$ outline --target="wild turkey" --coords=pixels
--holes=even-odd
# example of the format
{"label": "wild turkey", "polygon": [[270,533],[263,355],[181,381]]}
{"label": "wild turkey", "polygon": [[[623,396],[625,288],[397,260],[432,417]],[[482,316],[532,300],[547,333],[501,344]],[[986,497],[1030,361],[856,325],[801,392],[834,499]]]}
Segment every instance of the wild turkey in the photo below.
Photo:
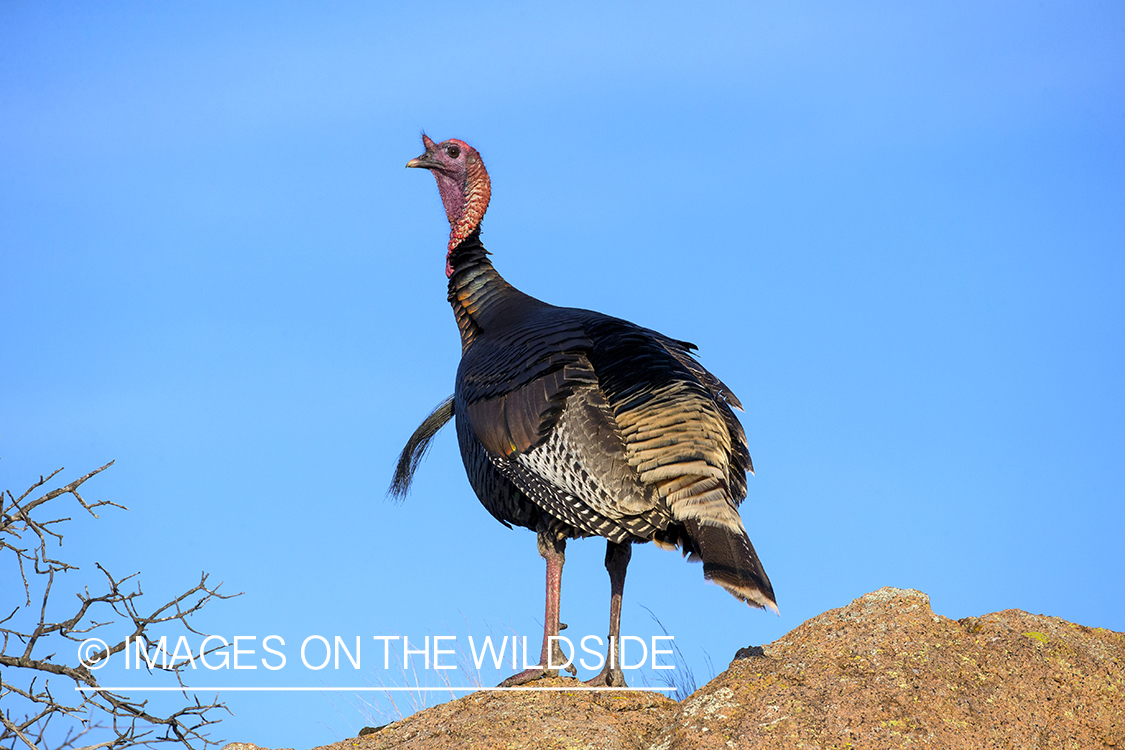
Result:
{"label": "wild turkey", "polygon": [[[744,432],[731,407],[742,408],[734,394],[691,356],[694,346],[612,317],[585,310],[552,306],[516,290],[496,272],[480,239],[480,225],[490,200],[490,181],[478,152],[458,139],[437,144],[423,134],[426,152],[406,165],[430,170],[436,179],[451,229],[446,262],[449,296],[461,334],[462,354],[453,397],[439,406],[416,431],[401,455],[390,493],[402,497],[431,438],[455,414],[459,446],[471,486],[486,509],[501,523],[534,529],[547,570],[544,635],[539,666],[505,680],[507,686],[558,673],[547,669],[549,638],[558,635],[561,577],[566,539],[601,535],[608,540],[605,562],[611,581],[609,651],[603,671],[588,684],[625,685],[616,655],[624,581],[633,543],[651,541],[703,561],[703,574],[752,606],[777,610],[773,589],[743,526],[736,507],[746,496],[746,471],[753,471]],[[562,664],[558,651],[552,651],[552,664]]]}

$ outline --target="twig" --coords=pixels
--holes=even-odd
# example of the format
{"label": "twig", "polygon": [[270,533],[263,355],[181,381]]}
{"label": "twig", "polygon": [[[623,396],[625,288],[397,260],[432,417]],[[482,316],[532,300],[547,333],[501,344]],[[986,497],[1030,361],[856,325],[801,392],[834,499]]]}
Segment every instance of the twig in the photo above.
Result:
{"label": "twig", "polygon": [[[62,469],[36,481],[17,498],[9,490],[0,494],[0,553],[7,549],[14,553],[25,592],[25,604],[0,621],[0,665],[6,668],[0,676],[0,695],[5,709],[0,714],[0,750],[15,750],[17,740],[32,750],[48,750],[45,735],[53,718],[89,712],[79,732],[72,728],[50,750],[95,750],[174,742],[193,748],[217,744],[202,730],[220,721],[212,716],[214,710],[228,710],[218,701],[204,703],[185,686],[180,672],[196,655],[168,664],[165,642],[153,632],[176,623],[192,633],[203,635],[188,620],[211,601],[239,596],[220,593],[221,583],[211,587],[204,572],[198,584],[154,609],[141,609],[138,572],[117,580],[99,563],[107,591],[93,594],[88,588],[77,594],[78,606],[67,620],[49,621],[48,605],[58,574],[77,569],[74,565],[48,556],[48,541],[61,545],[63,534],[54,528],[68,517],[45,517],[50,500],[69,494],[96,519],[95,509],[107,506],[126,508],[108,500],[87,501],[78,491],[83,483],[113,465],[112,461],[74,481],[26,501],[35,492],[49,483]],[[65,677],[79,687],[100,688],[90,667],[125,649],[131,641],[143,646],[146,656],[156,648],[161,670],[174,673],[189,703],[164,717],[148,710],[146,701],[136,702],[121,694],[100,690],[82,692],[78,706],[67,705],[50,692],[50,677]],[[126,635],[97,653],[86,654],[76,666],[54,661],[53,644],[64,642],[83,643],[90,632],[120,623],[127,625]],[[111,740],[75,748],[77,740],[96,728],[112,732]],[[32,590],[42,588],[37,608],[32,609]],[[25,713],[18,717],[12,714],[12,704],[18,700]],[[34,625],[19,626],[21,612],[34,620]],[[109,726],[95,722],[95,717],[105,715]]]}

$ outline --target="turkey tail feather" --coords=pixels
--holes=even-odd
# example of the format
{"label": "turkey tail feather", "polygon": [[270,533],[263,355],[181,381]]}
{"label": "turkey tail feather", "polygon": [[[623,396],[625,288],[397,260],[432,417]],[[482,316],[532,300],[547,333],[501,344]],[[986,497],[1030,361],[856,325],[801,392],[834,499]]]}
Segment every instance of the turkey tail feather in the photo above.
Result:
{"label": "turkey tail feather", "polygon": [[398,459],[395,472],[387,495],[399,501],[403,500],[408,493],[415,472],[430,445],[431,440],[454,415],[453,396],[449,396],[418,427],[408,441]]}
{"label": "turkey tail feather", "polygon": [[769,609],[779,613],[771,583],[745,531],[724,526],[705,525],[694,519],[689,519],[684,522],[688,532],[694,542],[702,559],[705,578],[721,585],[734,596],[752,606]]}

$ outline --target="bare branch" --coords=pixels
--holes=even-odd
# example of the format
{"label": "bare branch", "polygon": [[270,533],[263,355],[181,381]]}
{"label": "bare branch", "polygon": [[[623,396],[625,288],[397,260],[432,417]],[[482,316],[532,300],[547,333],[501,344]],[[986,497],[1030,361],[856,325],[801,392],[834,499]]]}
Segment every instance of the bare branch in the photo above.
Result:
{"label": "bare branch", "polygon": [[0,722],[2,722],[5,730],[12,733],[21,740],[32,750],[39,750],[39,748],[29,739],[4,715],[0,714]]}
{"label": "bare branch", "polygon": [[[17,498],[9,490],[0,494],[0,552],[11,549],[21,576],[26,602],[0,621],[0,665],[6,668],[0,675],[0,750],[16,750],[17,745],[35,750],[95,750],[176,742],[195,749],[215,744],[204,730],[220,720],[212,714],[227,707],[217,701],[203,702],[184,685],[181,671],[196,655],[168,663],[167,638],[154,633],[172,626],[202,635],[188,620],[212,600],[239,596],[220,593],[221,584],[209,586],[207,573],[202,573],[199,583],[154,609],[142,609],[138,572],[117,580],[99,563],[106,591],[93,594],[87,587],[77,594],[78,604],[70,617],[59,621],[48,621],[48,605],[58,574],[77,569],[74,565],[50,557],[46,548],[50,539],[61,545],[62,534],[53,528],[68,518],[44,515],[50,501],[69,494],[95,518],[97,507],[125,507],[107,500],[88,501],[77,491],[83,483],[112,465],[113,461],[64,486],[44,493],[32,500],[25,500],[52,480],[62,469],[36,481]],[[101,689],[90,667],[134,644],[144,649],[146,666],[173,673],[189,703],[164,716],[148,709],[148,701],[132,701],[128,696]],[[97,653],[83,653],[75,666],[55,661],[57,643],[82,643],[93,630],[125,626],[123,636]],[[49,679],[62,677],[86,690],[73,692],[77,706],[58,700],[51,692]],[[63,738],[48,742],[47,731],[52,720],[60,716],[81,722],[79,730],[70,723]],[[78,740],[96,729],[110,734],[109,740],[76,748]],[[41,590],[37,607],[32,608],[32,592]],[[14,703],[19,705],[24,715],[12,714]],[[155,651],[159,666],[148,658]],[[106,717],[108,724],[95,722],[98,717]]]}

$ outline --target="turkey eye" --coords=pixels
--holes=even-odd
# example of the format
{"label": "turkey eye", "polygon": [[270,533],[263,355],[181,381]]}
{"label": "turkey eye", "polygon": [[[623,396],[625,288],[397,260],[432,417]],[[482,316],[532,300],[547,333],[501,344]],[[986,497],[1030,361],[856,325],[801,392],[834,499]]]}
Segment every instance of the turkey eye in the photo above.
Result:
{"label": "turkey eye", "polygon": [[456,158],[460,155],[460,151],[458,147],[454,146],[450,146],[447,150],[447,154],[452,158]]}

